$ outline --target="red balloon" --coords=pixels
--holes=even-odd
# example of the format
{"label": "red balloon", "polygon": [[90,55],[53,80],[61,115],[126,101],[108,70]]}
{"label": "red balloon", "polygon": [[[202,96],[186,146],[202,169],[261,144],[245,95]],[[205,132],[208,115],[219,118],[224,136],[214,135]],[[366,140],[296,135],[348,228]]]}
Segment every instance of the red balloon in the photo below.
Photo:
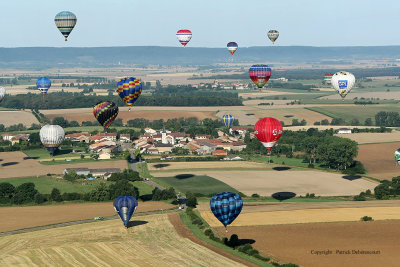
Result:
{"label": "red balloon", "polygon": [[274,146],[281,136],[282,134],[283,129],[282,125],[279,120],[270,117],[266,117],[261,119],[257,121],[254,128],[255,132],[254,132],[256,136],[259,140],[264,146],[266,148],[270,151],[273,146]]}

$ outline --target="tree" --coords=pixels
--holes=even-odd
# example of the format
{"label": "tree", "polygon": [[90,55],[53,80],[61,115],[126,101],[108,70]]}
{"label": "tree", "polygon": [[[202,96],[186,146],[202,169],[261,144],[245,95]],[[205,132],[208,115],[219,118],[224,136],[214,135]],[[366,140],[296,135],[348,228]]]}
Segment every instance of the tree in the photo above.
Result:
{"label": "tree", "polygon": [[34,202],[37,204],[41,204],[45,202],[46,200],[46,199],[42,194],[38,192],[38,193],[35,194],[34,198]]}
{"label": "tree", "polygon": [[68,181],[71,182],[75,181],[76,180],[78,176],[75,170],[74,169],[70,169],[69,171],[68,169],[68,172],[64,174],[63,178]]}
{"label": "tree", "polygon": [[1,183],[0,184],[0,203],[9,203],[13,197],[15,193],[15,188],[12,184],[5,182]]}
{"label": "tree", "polygon": [[101,183],[98,187],[89,194],[89,200],[92,201],[103,201],[110,200],[110,193],[108,188],[105,183]]}
{"label": "tree", "polygon": [[372,126],[372,119],[371,118],[367,118],[364,123],[365,126]]}
{"label": "tree", "polygon": [[55,117],[52,122],[53,125],[58,125],[64,128],[69,126],[69,124],[67,120],[66,120],[62,117]]}
{"label": "tree", "polygon": [[320,121],[322,122],[319,124],[324,125],[329,125],[329,123],[328,119],[324,119]]}
{"label": "tree", "polygon": [[61,202],[62,200],[62,198],[60,192],[57,188],[53,188],[50,195],[50,200],[58,202]]}
{"label": "tree", "polygon": [[318,146],[317,151],[317,155],[319,160],[321,164],[334,168],[338,170],[346,169],[353,164],[354,160],[358,153],[358,147],[356,142],[352,140],[346,138],[342,138],[334,136],[328,136],[323,139]]}
{"label": "tree", "polygon": [[197,203],[198,205],[197,199],[193,193],[189,191],[187,192],[186,193],[187,203],[186,201],[187,206],[192,208],[196,208]]}
{"label": "tree", "polygon": [[360,124],[360,123],[358,119],[356,118],[355,118],[350,121],[350,125],[355,126],[361,125]]}
{"label": "tree", "polygon": [[134,187],[132,183],[131,183],[127,180],[119,180],[109,186],[110,198],[113,199],[119,196],[132,196],[138,199],[139,195],[139,191],[137,187]]}
{"label": "tree", "polygon": [[374,192],[376,199],[388,199],[390,195],[390,189],[388,184],[387,183],[383,183],[374,188]]}
{"label": "tree", "polygon": [[331,122],[331,125],[344,125],[345,123],[344,119],[342,118],[333,118]]}
{"label": "tree", "polygon": [[34,199],[34,197],[38,191],[35,188],[35,184],[30,182],[26,183],[24,183],[16,187],[15,194],[13,197],[12,202],[16,204],[21,204],[33,201]]}

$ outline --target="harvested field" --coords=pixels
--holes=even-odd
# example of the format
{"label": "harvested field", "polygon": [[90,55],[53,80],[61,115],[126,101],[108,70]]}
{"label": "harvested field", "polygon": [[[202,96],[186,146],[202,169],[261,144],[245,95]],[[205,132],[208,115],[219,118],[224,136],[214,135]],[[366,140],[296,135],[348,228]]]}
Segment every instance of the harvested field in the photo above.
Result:
{"label": "harvested field", "polygon": [[336,136],[348,138],[355,141],[359,144],[377,143],[386,142],[400,142],[400,131],[393,130],[391,133],[362,133],[342,134],[336,134]]}
{"label": "harvested field", "polygon": [[[375,220],[400,220],[400,207],[368,207],[346,208],[307,209],[298,210],[259,212],[241,213],[231,225],[232,227],[237,226],[249,226],[266,225],[289,224],[314,223],[325,222],[359,221],[364,216],[371,216]],[[211,211],[201,211],[202,216],[210,226],[215,227],[221,226],[221,224],[212,213]]]}
{"label": "harvested field", "polygon": [[395,143],[368,144],[363,145],[359,145],[359,151],[356,160],[360,161],[364,165],[368,172],[369,176],[381,179],[391,180],[391,178],[400,175],[400,168],[394,159],[394,151],[400,147],[400,141]]}
{"label": "harvested field", "polygon": [[64,266],[68,263],[72,266],[243,266],[206,248],[178,235],[173,226],[168,219],[168,215],[150,215],[146,216],[133,217],[133,226],[126,231],[119,219],[70,226],[0,237],[0,246],[2,250],[0,256],[0,266]]}
{"label": "harvested field", "polygon": [[[41,206],[13,207],[0,207],[0,232],[3,232],[33,227],[80,220],[89,219],[99,216],[111,216],[116,214],[112,202],[105,202],[101,203],[68,204]],[[148,202],[139,202],[138,207],[136,212],[144,212],[165,209],[169,209],[175,207],[175,205],[159,202],[150,201]]]}
{"label": "harvested field", "polygon": [[285,124],[291,124],[293,119],[297,119],[300,121],[304,119],[308,124],[312,125],[316,122],[326,119],[331,120],[331,118],[323,114],[306,109],[302,108],[282,109],[273,109],[273,105],[270,109],[256,111],[255,113],[258,118],[267,117],[273,117],[281,121],[284,121]]}
{"label": "harvested field", "polygon": [[[400,99],[400,91],[393,91],[389,92],[366,92],[356,93],[358,92],[349,93],[346,98],[348,99],[352,99],[356,97],[360,99],[361,98],[378,98],[382,100],[396,99]],[[337,94],[333,94],[335,95],[332,95],[321,97],[321,99],[341,99],[341,97]]]}
{"label": "harvested field", "polygon": [[104,168],[119,168],[122,170],[127,168],[127,162],[124,160],[109,161],[71,164],[42,165],[35,160],[28,157],[22,152],[17,151],[15,152],[0,152],[0,178],[27,177],[43,176],[49,173],[54,174],[62,174],[65,168],[91,168],[95,169]]}
{"label": "harvested field", "polygon": [[[299,196],[304,196],[308,193],[314,193],[318,196],[337,196],[358,195],[359,193],[368,189],[372,190],[378,184],[361,178],[352,180],[344,178],[342,174],[324,172],[322,171],[310,171],[306,170],[302,171],[278,171],[270,170],[246,171],[238,171],[198,170],[200,171],[173,172],[168,175],[188,174],[205,175],[212,177],[221,181],[241,192],[249,196],[256,193],[262,196],[270,196],[275,193],[280,192],[292,192]],[[196,168],[191,163],[187,168],[188,170]],[[160,176],[162,173],[158,174],[153,171],[151,175]]]}
{"label": "harvested field", "polygon": [[[304,266],[327,267],[348,267],[361,266],[365,267],[388,266],[398,266],[400,260],[398,236],[400,235],[400,221],[394,221],[350,222],[311,224],[283,225],[242,227],[230,227],[228,235],[236,234],[243,239],[255,239],[254,248],[286,262],[292,262]],[[353,250],[378,251],[379,254],[353,254]],[[225,230],[220,226],[218,230],[221,236],[226,236]],[[340,254],[340,251],[349,251],[349,254]],[[327,251],[330,250],[330,254],[324,255],[322,251]],[[318,250],[320,254],[315,254]]]}
{"label": "harvested field", "polygon": [[[196,169],[200,172],[204,169],[222,169],[243,168],[254,169],[252,168],[259,169],[268,169],[272,168],[265,163],[261,163],[242,161],[237,162],[227,161],[209,161],[207,162],[177,162],[149,163],[148,166],[149,171],[152,171],[152,175],[157,176],[165,176],[164,170],[165,171],[188,170],[188,171]],[[159,171],[160,175],[157,174]]]}
{"label": "harvested field", "polygon": [[25,126],[30,126],[34,123],[39,124],[38,120],[35,117],[31,112],[27,111],[0,111],[0,124],[2,124],[7,127],[11,125],[13,125],[21,123]]}

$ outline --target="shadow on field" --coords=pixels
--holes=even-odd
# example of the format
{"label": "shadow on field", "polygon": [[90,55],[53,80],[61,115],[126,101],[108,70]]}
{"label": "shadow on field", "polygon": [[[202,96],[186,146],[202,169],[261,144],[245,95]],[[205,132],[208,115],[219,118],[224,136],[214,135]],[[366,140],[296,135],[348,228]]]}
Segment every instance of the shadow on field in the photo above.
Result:
{"label": "shadow on field", "polygon": [[285,119],[286,118],[294,117],[294,115],[284,115]]}
{"label": "shadow on field", "polygon": [[72,149],[62,149],[64,150],[57,149],[54,154],[55,155],[61,155],[70,154],[72,151]]}
{"label": "shadow on field", "polygon": [[25,160],[32,159],[39,159],[39,157],[24,157],[23,159]]}
{"label": "shadow on field", "polygon": [[284,171],[292,169],[289,167],[275,167],[271,169],[274,169],[272,170],[279,171]]}
{"label": "shadow on field", "polygon": [[175,178],[180,179],[185,179],[190,178],[196,176],[193,174],[178,174],[180,175],[176,175]]}
{"label": "shadow on field", "polygon": [[153,194],[144,194],[146,195],[141,195],[139,198],[143,201],[148,201],[152,200]]}
{"label": "shadow on field", "polygon": [[170,166],[170,164],[157,164],[153,165],[155,168],[159,169]]}
{"label": "shadow on field", "polygon": [[247,116],[251,116],[255,114],[253,113],[249,113],[245,114]]}
{"label": "shadow on field", "polygon": [[128,224],[128,228],[130,228],[136,226],[143,225],[148,223],[148,221],[136,220],[134,221],[129,221]]}
{"label": "shadow on field", "polygon": [[0,162],[4,160],[2,159],[0,159]]}
{"label": "shadow on field", "polygon": [[361,176],[356,175],[352,176],[354,175],[345,175],[347,176],[342,176],[342,178],[350,181],[356,180],[362,178]]}
{"label": "shadow on field", "polygon": [[16,165],[20,163],[18,162],[5,162],[7,163],[2,163],[1,166],[7,166]]}
{"label": "shadow on field", "polygon": [[292,198],[296,196],[297,195],[293,192],[277,192],[271,195],[272,197],[273,198],[280,201],[286,200]]}

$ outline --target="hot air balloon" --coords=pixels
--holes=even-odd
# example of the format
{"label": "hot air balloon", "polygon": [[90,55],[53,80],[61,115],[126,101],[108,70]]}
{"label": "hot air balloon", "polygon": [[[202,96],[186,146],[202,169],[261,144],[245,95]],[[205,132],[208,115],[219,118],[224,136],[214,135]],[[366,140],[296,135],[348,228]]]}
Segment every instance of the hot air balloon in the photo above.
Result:
{"label": "hot air balloon", "polygon": [[397,160],[398,165],[400,165],[400,148],[396,150],[394,154],[395,158],[396,162]]}
{"label": "hot air balloon", "polygon": [[269,152],[270,154],[271,149],[276,143],[278,141],[282,134],[283,129],[282,125],[280,121],[274,118],[268,117],[261,119],[257,121],[254,128],[254,132],[256,136],[258,139]]}
{"label": "hot air balloon", "polygon": [[130,196],[120,196],[115,199],[115,200],[113,204],[116,211],[120,217],[124,224],[126,228],[128,227],[128,223],[130,219],[136,210],[138,203],[136,199],[134,197]]}
{"label": "hot air balloon", "polygon": [[274,45],[274,43],[279,36],[279,32],[276,30],[272,30],[268,31],[267,35],[268,37],[273,43]]}
{"label": "hot air balloon", "polygon": [[125,103],[129,108],[129,112],[132,106],[139,97],[142,91],[142,87],[143,83],[140,80],[133,77],[128,78],[128,77],[120,80],[117,84],[117,92],[120,97]]}
{"label": "hot air balloon", "polygon": [[222,120],[227,128],[229,129],[234,121],[235,120],[234,116],[229,114],[226,114],[222,116]]}
{"label": "hot air balloon", "polygon": [[42,143],[50,153],[53,156],[55,152],[64,140],[65,134],[64,130],[61,126],[57,125],[46,125],[41,128],[39,135]]}
{"label": "hot air balloon", "polygon": [[65,42],[67,39],[74,27],[75,27],[77,20],[76,15],[69,11],[63,11],[58,13],[55,17],[55,23],[57,27],[61,33],[65,38]]}
{"label": "hot air balloon", "polygon": [[189,41],[190,41],[192,37],[192,33],[191,31],[186,29],[181,29],[183,30],[179,30],[176,34],[177,38],[181,44],[185,47]]}
{"label": "hot air balloon", "polygon": [[227,44],[227,48],[232,55],[235,53],[238,48],[238,46],[236,42],[230,42]]}
{"label": "hot air balloon", "polygon": [[93,109],[93,113],[98,122],[103,126],[105,131],[112,123],[116,118],[118,115],[119,110],[117,105],[113,102],[109,101],[104,101],[106,102],[100,102],[95,105]]}
{"label": "hot air balloon", "polygon": [[355,83],[355,78],[353,74],[348,72],[342,71],[341,71],[334,74],[331,79],[331,83],[334,88],[339,94],[342,98],[343,102],[346,96],[351,90]]}
{"label": "hot air balloon", "polygon": [[257,87],[261,89],[267,82],[270,78],[271,74],[271,68],[264,64],[256,64],[258,65],[253,65],[249,70],[249,75],[251,79],[257,86]]}
{"label": "hot air balloon", "polygon": [[243,202],[241,198],[238,194],[229,192],[222,192],[214,195],[210,200],[210,208],[213,213],[218,220],[223,224],[225,228],[235,220],[240,213],[243,206]]}
{"label": "hot air balloon", "polygon": [[45,77],[39,77],[36,83],[37,87],[41,92],[43,95],[47,94],[48,91],[51,86],[51,82],[49,78]]}
{"label": "hot air balloon", "polygon": [[5,88],[0,86],[0,101],[1,103],[4,98],[6,92]]}

